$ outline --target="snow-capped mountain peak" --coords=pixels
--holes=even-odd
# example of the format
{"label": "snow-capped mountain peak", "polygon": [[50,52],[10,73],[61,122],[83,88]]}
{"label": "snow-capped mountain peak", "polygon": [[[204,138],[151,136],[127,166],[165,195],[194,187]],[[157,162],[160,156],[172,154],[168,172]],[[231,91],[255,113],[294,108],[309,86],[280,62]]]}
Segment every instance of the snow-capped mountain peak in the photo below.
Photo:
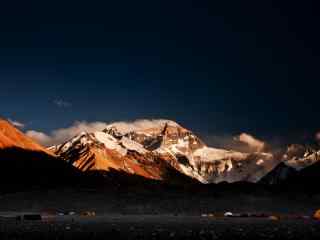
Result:
{"label": "snow-capped mountain peak", "polygon": [[209,147],[204,143],[194,134],[173,121],[163,120],[159,120],[145,125],[141,124],[133,127],[123,123],[112,124],[108,126],[102,131],[91,133],[82,133],[63,144],[50,148],[56,153],[82,170],[102,170],[106,171],[110,168],[119,169],[131,173],[159,179],[164,175],[164,169],[170,168],[190,177],[198,180],[203,183],[218,182],[225,181],[230,182],[246,180],[249,181],[256,181],[272,168],[274,164],[273,154],[259,153],[255,153],[251,154],[228,150]]}

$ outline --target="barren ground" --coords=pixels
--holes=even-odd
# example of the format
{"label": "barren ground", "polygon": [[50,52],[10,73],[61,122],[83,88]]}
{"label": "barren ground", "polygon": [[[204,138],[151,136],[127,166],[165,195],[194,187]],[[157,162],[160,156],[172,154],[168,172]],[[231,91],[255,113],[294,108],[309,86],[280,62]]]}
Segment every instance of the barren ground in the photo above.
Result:
{"label": "barren ground", "polygon": [[[276,238],[287,239],[320,239],[320,221],[302,218],[302,216],[312,216],[315,210],[320,208],[320,199],[318,194],[313,196],[292,194],[275,194],[271,199],[270,195],[249,193],[207,194],[202,195],[194,194],[185,195],[174,191],[165,193],[147,189],[138,193],[133,191],[103,192],[90,189],[73,190],[69,189],[44,191],[35,190],[26,192],[2,194],[0,200],[0,227],[0,239],[105,239],[109,238],[118,239],[235,239],[272,239]],[[69,212],[73,211],[77,214],[73,216],[52,216],[41,221],[15,221],[14,216],[29,212],[44,214],[50,212]],[[226,218],[222,217],[225,211],[230,211],[234,213],[263,213],[280,216],[280,220],[276,221],[265,218]],[[94,211],[97,215],[93,217],[85,217],[80,214],[86,211]],[[216,217],[204,217],[200,215],[212,213]]]}

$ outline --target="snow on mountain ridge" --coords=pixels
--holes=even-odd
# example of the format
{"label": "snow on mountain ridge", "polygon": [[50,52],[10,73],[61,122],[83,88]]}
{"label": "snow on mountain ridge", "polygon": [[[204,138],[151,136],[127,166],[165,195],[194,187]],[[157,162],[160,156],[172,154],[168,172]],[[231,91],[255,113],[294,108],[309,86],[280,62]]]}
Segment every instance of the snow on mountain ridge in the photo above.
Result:
{"label": "snow on mountain ridge", "polygon": [[[117,153],[119,157],[126,159],[137,159],[144,164],[150,164],[155,159],[161,159],[165,164],[169,164],[174,169],[203,183],[217,182],[226,181],[231,182],[244,180],[255,181],[261,177],[270,167],[269,165],[272,158],[272,154],[259,153],[251,154],[222,149],[210,148],[190,131],[171,121],[161,120],[148,125],[150,128],[140,126],[136,126],[134,131],[126,126],[119,130],[117,124],[112,124],[102,131],[91,133],[83,133],[63,144],[53,148],[54,152],[65,157],[66,159],[71,158],[77,162],[78,155],[87,160],[80,161],[91,161],[99,155],[99,166],[105,166],[104,161],[110,161],[115,158],[109,155]],[[134,173],[133,167],[126,167],[128,164],[124,160],[123,165],[130,173]],[[92,152],[90,149],[92,145],[96,149]],[[86,163],[76,164],[79,165],[89,165]],[[94,163],[91,163],[92,166],[98,166]],[[259,171],[257,175],[255,171]]]}
{"label": "snow on mountain ridge", "polygon": [[283,160],[286,165],[293,168],[297,170],[300,170],[307,167],[312,165],[319,161],[320,161],[320,150],[307,146],[300,145],[296,144],[291,144],[288,148],[286,152],[283,157]]}
{"label": "snow on mountain ridge", "polygon": [[130,139],[126,137],[123,137],[120,142],[121,142],[121,143],[126,149],[135,151],[140,153],[141,154],[146,154],[148,152],[141,144]]}
{"label": "snow on mountain ridge", "polygon": [[129,133],[132,132],[144,132],[145,134],[145,130],[156,129],[161,129],[166,125],[176,127],[180,127],[180,125],[174,121],[162,119],[158,119],[160,120],[138,120],[133,122],[127,123],[129,122],[116,122],[108,125],[105,129],[107,131],[111,129],[115,130],[120,134],[124,135]]}
{"label": "snow on mountain ridge", "polygon": [[97,141],[104,144],[105,147],[109,149],[115,150],[121,154],[123,156],[125,156],[127,152],[123,147],[119,145],[118,140],[116,139],[112,136],[106,133],[102,132],[95,132],[94,135]]}

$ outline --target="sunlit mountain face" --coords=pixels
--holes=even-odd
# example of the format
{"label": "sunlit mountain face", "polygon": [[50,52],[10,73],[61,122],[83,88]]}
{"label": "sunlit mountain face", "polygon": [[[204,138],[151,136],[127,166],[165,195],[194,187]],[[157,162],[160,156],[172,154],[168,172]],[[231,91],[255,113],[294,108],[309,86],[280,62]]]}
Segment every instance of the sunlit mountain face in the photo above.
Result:
{"label": "sunlit mountain face", "polygon": [[[286,179],[293,172],[298,172],[318,164],[320,159],[320,152],[315,146],[291,145],[280,154],[274,153],[270,150],[263,151],[265,143],[247,134],[240,135],[239,139],[253,146],[251,152],[244,152],[228,149],[210,147],[192,132],[173,121],[163,120],[143,121],[139,125],[132,123],[115,123],[104,126],[102,130],[94,131],[83,131],[66,141],[48,148],[43,147],[17,129],[5,120],[0,120],[0,143],[3,162],[10,165],[12,169],[19,169],[26,173],[30,171],[33,175],[35,170],[44,173],[50,171],[66,172],[67,167],[72,172],[97,173],[103,176],[111,172],[125,173],[134,176],[140,176],[144,178],[168,182],[173,182],[181,176],[205,184],[227,182],[231,183],[238,182],[260,182],[273,184]],[[23,155],[23,152],[31,153],[32,157],[27,154]],[[27,168],[19,168],[23,165]]]}
{"label": "sunlit mountain face", "polygon": [[12,125],[7,121],[3,119],[0,119],[0,149],[11,148],[17,147],[18,148],[25,149],[33,151],[40,151],[44,152],[49,153],[46,149],[36,142],[30,138],[26,136],[20,131]]}
{"label": "sunlit mountain face", "polygon": [[281,163],[298,170],[313,164],[318,161],[319,152],[300,146],[300,151],[294,151],[293,148],[298,148],[298,145],[289,146],[287,151],[281,154],[275,154],[271,151],[263,152],[265,143],[255,139],[247,134],[240,135],[239,139],[253,146],[252,152],[242,152],[228,149],[209,147],[191,131],[184,128],[175,122],[167,120],[160,120],[156,121],[146,121],[145,125],[141,124],[137,127],[133,124],[116,123],[108,125],[101,131],[87,132],[82,132],[69,140],[63,143],[51,147],[48,149],[82,171],[108,171],[113,169],[153,179],[171,181],[165,178],[167,170],[171,169],[197,180],[202,183],[236,182],[241,181],[257,182]]}
{"label": "sunlit mountain face", "polygon": [[202,239],[272,239],[279,235],[283,239],[320,239],[320,112],[318,108],[320,97],[320,16],[317,1],[199,0],[168,1],[160,0],[81,1],[77,0],[53,1],[38,0],[22,1],[7,0],[0,3],[0,239]]}
{"label": "sunlit mountain face", "polygon": [[32,185],[37,186],[47,185],[54,186],[58,186],[61,184],[68,184],[77,179],[80,175],[77,169],[74,168],[69,164],[63,161],[56,155],[27,136],[6,120],[0,119],[0,162],[1,166],[0,175],[1,185],[3,189],[12,186],[28,186]]}

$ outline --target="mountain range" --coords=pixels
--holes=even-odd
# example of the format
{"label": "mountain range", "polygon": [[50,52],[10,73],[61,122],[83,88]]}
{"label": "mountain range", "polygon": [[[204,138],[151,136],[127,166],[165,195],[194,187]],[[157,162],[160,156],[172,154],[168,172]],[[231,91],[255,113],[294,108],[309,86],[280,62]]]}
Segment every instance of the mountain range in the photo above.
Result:
{"label": "mountain range", "polygon": [[[302,145],[292,144],[281,154],[257,151],[251,152],[241,152],[233,150],[209,147],[202,140],[189,130],[184,128],[175,122],[167,120],[159,120],[155,124],[137,129],[124,127],[120,124],[111,124],[101,131],[91,132],[83,132],[62,144],[52,147],[48,149],[83,172],[116,170],[153,179],[169,181],[167,171],[173,170],[205,184],[225,182],[231,183],[244,181],[253,182],[266,181],[266,175],[277,175],[282,165],[295,172],[299,171],[318,162],[320,158],[320,151]],[[284,175],[281,170],[280,176]]]}
{"label": "mountain range", "polygon": [[288,182],[297,183],[305,180],[312,181],[317,176],[320,162],[320,151],[315,148],[307,147],[300,145],[290,145],[282,155],[261,151],[243,152],[227,149],[210,147],[191,131],[170,120],[162,120],[153,125],[135,129],[125,128],[117,123],[108,125],[104,130],[92,132],[82,132],[65,142],[48,148],[43,147],[14,127],[7,120],[0,120],[0,158],[2,162],[2,179],[30,179],[34,182],[49,182],[64,181],[75,176],[93,173],[98,174],[103,177],[115,172],[127,174],[128,178],[135,176],[168,183],[172,182],[189,180],[205,184],[226,182],[230,183],[239,182],[248,182],[272,185]]}

